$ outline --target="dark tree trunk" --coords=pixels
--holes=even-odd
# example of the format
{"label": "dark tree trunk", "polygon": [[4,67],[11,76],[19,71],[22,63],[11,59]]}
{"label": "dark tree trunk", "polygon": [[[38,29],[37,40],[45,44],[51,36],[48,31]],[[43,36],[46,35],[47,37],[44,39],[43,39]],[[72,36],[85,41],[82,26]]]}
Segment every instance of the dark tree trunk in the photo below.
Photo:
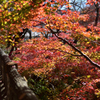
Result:
{"label": "dark tree trunk", "polygon": [[96,17],[94,26],[97,26],[99,17],[99,4],[97,4],[99,3],[95,4],[96,10]]}

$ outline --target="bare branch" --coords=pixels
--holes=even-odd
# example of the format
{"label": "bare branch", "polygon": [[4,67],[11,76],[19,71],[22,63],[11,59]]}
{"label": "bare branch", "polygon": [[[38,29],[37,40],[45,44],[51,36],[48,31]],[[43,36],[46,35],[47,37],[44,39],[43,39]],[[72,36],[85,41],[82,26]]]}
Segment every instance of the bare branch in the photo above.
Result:
{"label": "bare branch", "polygon": [[100,65],[99,65],[91,60],[88,56],[83,53],[77,48],[73,45],[74,44],[69,43],[67,39],[64,39],[60,37],[56,34],[55,35],[58,39],[62,40],[68,44],[70,46],[76,51],[86,58],[90,63],[100,69]]}
{"label": "bare branch", "polygon": [[58,35],[57,33],[59,32],[55,32],[49,27],[48,27],[52,33],[53,35],[54,33],[56,37],[61,40],[65,42],[63,43],[66,43],[70,46],[76,51],[89,61],[91,64],[100,69],[100,65],[91,60],[89,57],[82,52],[76,47],[66,39],[64,39],[59,36]]}

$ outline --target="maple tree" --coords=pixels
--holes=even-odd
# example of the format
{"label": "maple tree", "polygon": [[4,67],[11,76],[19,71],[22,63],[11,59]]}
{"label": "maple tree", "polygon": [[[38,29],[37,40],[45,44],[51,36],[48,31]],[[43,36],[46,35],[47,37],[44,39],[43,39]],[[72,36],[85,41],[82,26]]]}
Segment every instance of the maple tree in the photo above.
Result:
{"label": "maple tree", "polygon": [[[7,0],[1,0],[0,5],[0,24],[1,22],[0,27],[0,34],[1,32],[0,39],[1,37],[0,43],[8,47],[11,46],[13,47],[10,49],[14,49],[15,46],[16,48],[16,43],[17,45],[22,37],[22,34],[24,33],[20,33],[24,30],[22,29],[26,30],[25,29],[27,30],[28,26],[27,24],[29,17],[33,17],[33,15],[35,16],[37,15],[36,11],[37,13],[37,8],[41,6],[39,5],[44,1],[40,0],[26,0],[28,1],[24,0],[12,0],[14,1],[10,0],[6,1]],[[33,12],[32,13],[32,14],[29,13]]]}
{"label": "maple tree", "polygon": [[[99,6],[100,0],[87,0],[88,7],[83,11],[73,11],[70,9],[71,7],[69,0],[44,0],[46,1],[38,0],[10,0],[8,1],[2,1],[0,5],[1,6],[0,11],[1,18],[0,21],[1,24],[0,29],[1,34],[0,37],[1,38],[0,43],[7,46],[12,46],[12,49],[17,46],[17,50],[13,53],[12,57],[14,61],[18,63],[19,67],[19,72],[23,75],[27,77],[27,79],[31,79],[29,84],[32,89],[36,86],[37,94],[42,100],[47,99],[51,100],[51,98],[55,99],[70,100],[70,99],[75,100],[80,99],[84,100],[89,99],[100,99],[100,92],[99,88],[100,82],[99,83],[100,71],[100,45],[99,47],[100,41],[99,14]],[[37,38],[26,41],[26,42],[22,41],[23,36],[24,38],[25,33],[29,31],[30,28],[33,31],[41,32],[41,38]],[[35,83],[32,79],[33,74],[44,77],[42,78],[49,81],[47,82],[42,81],[46,84],[43,84],[40,79],[39,83]],[[93,10],[93,16],[91,13],[87,13],[87,8],[90,9],[93,4],[95,6]],[[51,34],[52,32],[52,37],[44,38],[42,35],[47,34]],[[50,83],[55,88],[50,89],[48,84]],[[66,10],[61,10],[65,5]],[[42,99],[43,93],[46,96]],[[43,91],[47,91],[46,95]],[[91,15],[93,19],[91,21]],[[35,85],[34,87],[33,82]]]}

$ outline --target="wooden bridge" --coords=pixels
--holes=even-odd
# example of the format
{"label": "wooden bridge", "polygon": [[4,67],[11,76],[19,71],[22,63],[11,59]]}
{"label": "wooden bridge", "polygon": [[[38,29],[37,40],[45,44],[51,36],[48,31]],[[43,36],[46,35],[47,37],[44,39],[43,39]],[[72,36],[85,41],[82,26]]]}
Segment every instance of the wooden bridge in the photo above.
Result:
{"label": "wooden bridge", "polygon": [[16,63],[12,62],[6,53],[0,48],[0,100],[38,100],[36,96],[33,92],[28,86],[26,80],[19,74],[17,70],[18,68]]}

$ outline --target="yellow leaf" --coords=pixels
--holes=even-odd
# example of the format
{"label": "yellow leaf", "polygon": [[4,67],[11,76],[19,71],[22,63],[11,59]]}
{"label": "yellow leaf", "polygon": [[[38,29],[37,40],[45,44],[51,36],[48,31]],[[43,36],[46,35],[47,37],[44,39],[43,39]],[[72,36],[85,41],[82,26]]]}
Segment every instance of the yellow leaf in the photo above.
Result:
{"label": "yellow leaf", "polygon": [[45,25],[48,27],[49,25],[50,24]]}
{"label": "yellow leaf", "polygon": [[9,39],[4,40],[7,42],[8,40]]}
{"label": "yellow leaf", "polygon": [[88,45],[90,42],[87,42]]}
{"label": "yellow leaf", "polygon": [[4,24],[7,24],[7,21],[5,21]]}
{"label": "yellow leaf", "polygon": [[13,40],[9,39],[10,42],[13,42],[11,41]]}
{"label": "yellow leaf", "polygon": [[8,15],[11,15],[11,12],[8,12]]}
{"label": "yellow leaf", "polygon": [[16,45],[14,44],[13,42],[12,46]]}
{"label": "yellow leaf", "polygon": [[87,75],[87,78],[90,78],[91,76],[92,75]]}

